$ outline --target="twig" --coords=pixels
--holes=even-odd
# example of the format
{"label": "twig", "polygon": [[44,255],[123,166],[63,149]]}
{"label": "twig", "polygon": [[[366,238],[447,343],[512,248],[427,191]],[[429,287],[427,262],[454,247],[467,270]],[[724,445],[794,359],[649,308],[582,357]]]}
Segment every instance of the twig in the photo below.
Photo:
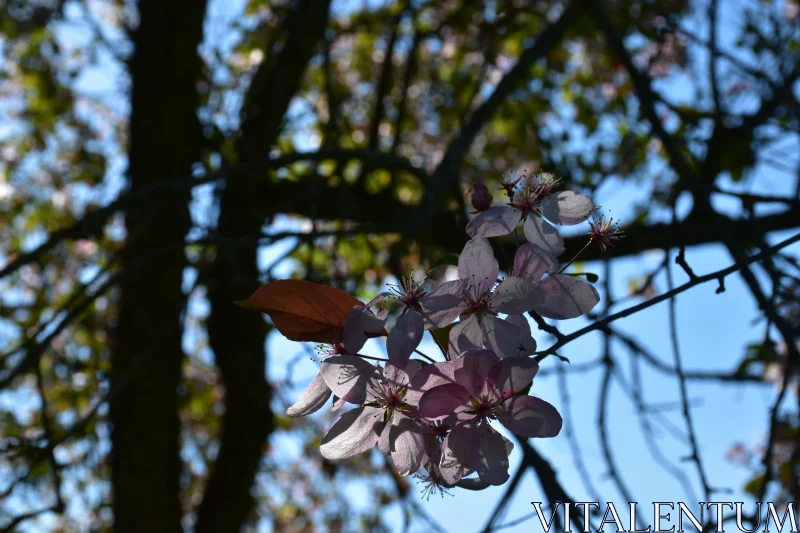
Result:
{"label": "twig", "polygon": [[[698,278],[686,260],[685,255],[685,246],[680,246],[678,255],[676,256],[675,263],[682,267],[691,280]],[[669,268],[667,268],[667,275],[670,280],[671,278],[671,272]],[[668,250],[665,255],[669,256]]]}
{"label": "twig", "polygon": [[[690,458],[695,464],[703,489],[705,501],[711,501],[710,497],[712,492],[705,469],[700,456],[699,447],[689,404],[687,382],[683,371],[678,338],[676,308],[676,298],[669,299],[669,324],[672,349],[675,365],[675,371],[679,383],[682,412],[686,424],[690,447],[692,452]],[[672,273],[669,267],[666,272],[669,291],[674,288]]]}
{"label": "twig", "polygon": [[564,432],[570,448],[576,470],[586,488],[592,500],[599,503],[603,501],[592,481],[581,452],[570,413],[570,407],[571,403],[565,366],[559,364],[557,367],[558,385],[562,406],[562,418],[564,422]]}
{"label": "twig", "polygon": [[481,533],[489,533],[494,530],[494,523],[500,519],[504,514],[508,506],[512,500],[512,496],[521,480],[523,475],[530,465],[524,461],[520,464],[511,480],[507,485],[503,494]]}
{"label": "twig", "polygon": [[[643,396],[644,386],[643,388],[639,366],[639,354],[632,349],[631,352],[634,356],[632,359],[632,387],[623,387],[630,391],[640,422],[645,440],[651,454],[654,458],[668,474],[672,475],[681,485],[690,501],[698,501],[695,496],[690,481],[684,472],[678,467],[672,464],[663,454],[656,441],[653,429],[648,416],[652,413],[647,409]],[[616,376],[620,379],[620,373]]]}
{"label": "twig", "polygon": [[689,289],[712,280],[717,280],[746,267],[751,264],[764,259],[779,250],[796,242],[800,241],[800,233],[783,241],[776,245],[746,259],[740,260],[731,266],[709,274],[701,276],[647,301],[614,314],[597,321],[592,324],[565,336],[546,350],[537,353],[534,358],[539,361],[552,354],[566,344],[592,331],[602,330],[610,323],[633,314],[669,299]]}
{"label": "twig", "polygon": [[427,360],[432,363],[435,363],[436,361],[419,350],[417,349],[416,349],[413,351]]}

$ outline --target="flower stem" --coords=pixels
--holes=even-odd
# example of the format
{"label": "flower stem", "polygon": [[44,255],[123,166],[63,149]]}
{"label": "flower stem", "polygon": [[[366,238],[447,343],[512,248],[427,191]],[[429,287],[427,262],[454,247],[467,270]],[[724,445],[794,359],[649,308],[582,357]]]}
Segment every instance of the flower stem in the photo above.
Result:
{"label": "flower stem", "polygon": [[567,263],[556,273],[561,274],[581,256],[589,247],[593,242],[593,238],[590,238],[586,245],[584,245],[582,249]]}
{"label": "flower stem", "polygon": [[413,351],[427,360],[432,363],[433,363],[437,362],[419,350],[417,349],[416,349]]}
{"label": "flower stem", "polygon": [[363,358],[377,361],[381,361],[388,362],[389,360],[390,359],[381,358],[359,354],[355,354],[355,356]]}

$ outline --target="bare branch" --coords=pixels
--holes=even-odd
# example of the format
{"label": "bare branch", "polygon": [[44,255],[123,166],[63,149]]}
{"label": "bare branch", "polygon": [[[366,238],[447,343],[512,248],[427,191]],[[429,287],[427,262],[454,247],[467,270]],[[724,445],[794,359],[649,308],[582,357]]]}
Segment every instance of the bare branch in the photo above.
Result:
{"label": "bare branch", "polygon": [[535,357],[538,362],[552,354],[567,343],[592,331],[601,331],[609,324],[614,321],[631,315],[635,313],[669,299],[693,287],[706,282],[719,279],[744,268],[753,263],[764,259],[779,250],[796,242],[800,241],[800,233],[776,245],[748,258],[738,261],[733,265],[724,269],[699,277],[640,304],[608,316],[564,337],[546,350],[537,353]]}

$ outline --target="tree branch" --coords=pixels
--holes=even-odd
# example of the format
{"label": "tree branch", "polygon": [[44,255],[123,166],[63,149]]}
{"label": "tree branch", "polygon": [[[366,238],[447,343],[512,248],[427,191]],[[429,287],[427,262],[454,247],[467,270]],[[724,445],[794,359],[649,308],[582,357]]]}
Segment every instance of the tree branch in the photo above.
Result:
{"label": "tree branch", "polygon": [[715,280],[719,280],[753,263],[772,255],[779,250],[796,242],[800,241],[800,233],[783,241],[776,245],[748,258],[738,261],[731,266],[706,275],[700,276],[684,284],[642,303],[606,317],[563,337],[546,350],[537,353],[534,358],[539,361],[554,353],[564,345],[592,331],[604,331],[609,324],[621,318],[626,317],[669,299],[683,292],[700,284]]}

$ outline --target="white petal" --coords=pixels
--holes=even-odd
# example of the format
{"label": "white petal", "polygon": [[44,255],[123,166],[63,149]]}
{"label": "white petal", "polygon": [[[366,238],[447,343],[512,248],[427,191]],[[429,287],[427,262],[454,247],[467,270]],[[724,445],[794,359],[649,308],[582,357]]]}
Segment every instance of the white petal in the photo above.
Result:
{"label": "white petal", "polygon": [[525,316],[521,314],[512,314],[507,316],[505,320],[518,328],[522,336],[531,336],[531,331],[530,324]]}
{"label": "white petal", "polygon": [[391,430],[391,424],[386,424],[383,430],[380,435],[378,442],[378,447],[382,454],[389,457],[391,456],[390,436]]}
{"label": "white petal", "polygon": [[485,424],[478,428],[477,445],[470,448],[470,462],[482,481],[490,485],[501,485],[509,479],[508,469],[509,465],[508,456],[505,443],[503,437],[490,426]]}
{"label": "white petal", "polygon": [[514,443],[505,437],[503,435],[503,440],[505,444],[506,451],[506,455],[510,456],[514,448]]}
{"label": "white petal", "polygon": [[466,351],[480,349],[483,344],[483,335],[477,315],[471,315],[466,319],[461,321],[454,325],[450,331],[449,338],[448,352],[450,355],[451,359],[455,359],[460,354]]}
{"label": "white petal", "polygon": [[595,307],[600,300],[599,293],[592,284],[572,276],[562,275],[551,275],[541,281],[540,286],[544,291],[545,297],[543,302],[534,306],[534,310],[544,317],[556,319],[571,319],[585,314]]}
{"label": "white petal", "polygon": [[537,282],[529,279],[513,276],[507,278],[498,286],[495,294],[491,301],[491,306],[500,313],[511,314],[521,314],[528,311],[538,304],[544,302],[544,293],[539,287]]}
{"label": "white petal", "polygon": [[542,201],[540,205],[543,216],[555,224],[564,225],[573,225],[581,223],[588,219],[595,207],[591,200],[585,196],[569,191],[561,191],[550,195]]}
{"label": "white petal", "polygon": [[438,287],[423,297],[420,303],[424,314],[424,329],[438,328],[447,326],[457,319],[463,310],[463,301],[466,294],[467,281],[459,279],[440,284]]}
{"label": "white petal", "polygon": [[528,355],[536,351],[536,343],[529,334],[510,322],[496,317],[486,317],[482,323],[482,327],[484,332],[484,342],[499,358],[521,356]]}
{"label": "white petal", "polygon": [[498,358],[496,354],[490,350],[475,350],[464,354],[460,360],[462,363],[462,367],[454,372],[456,383],[463,387],[467,391],[467,395],[464,402],[468,408],[470,405],[469,396],[475,397],[479,397],[487,393],[487,379],[491,368],[498,363]]}
{"label": "white petal", "polygon": [[469,466],[469,460],[470,444],[474,442],[473,438],[474,428],[464,425],[456,425],[445,438],[442,444],[442,455],[439,467],[441,477],[450,485],[457,483],[463,476],[467,475],[472,470]]}
{"label": "white petal", "polygon": [[456,307],[457,308],[439,311],[433,311],[425,315],[424,320],[425,330],[435,329],[445,327],[454,322],[464,310],[464,308]]}
{"label": "white petal", "polygon": [[464,411],[470,407],[470,391],[459,383],[449,383],[432,388],[425,392],[419,400],[419,416],[426,419],[433,420],[440,420],[452,415],[452,414]]}
{"label": "white petal", "polygon": [[458,266],[459,278],[468,280],[471,283],[478,287],[478,292],[483,292],[491,287],[495,284],[499,270],[499,265],[493,254],[491,246],[487,238],[478,236],[473,238],[468,241],[459,257]]}
{"label": "white petal", "polygon": [[367,387],[370,381],[378,378],[377,369],[365,360],[355,356],[344,355],[331,357],[322,362],[320,372],[326,384],[335,395],[351,403],[360,404],[365,403],[367,396]]}
{"label": "white petal", "polygon": [[441,459],[442,451],[442,445],[437,435],[431,431],[424,432],[424,444],[425,454],[428,460],[432,462],[438,476],[438,466]]}
{"label": "white petal", "polygon": [[414,359],[409,361],[404,369],[409,378],[409,380],[413,380],[418,371],[422,369],[423,363],[419,360]]}
{"label": "white petal", "polygon": [[558,229],[547,223],[537,216],[529,215],[524,225],[524,234],[528,242],[536,245],[554,256],[558,256],[565,250],[563,237]]}
{"label": "white petal", "polygon": [[321,453],[326,459],[333,460],[348,458],[368,450],[373,447],[378,440],[383,428],[383,409],[364,406],[343,414],[331,428],[322,439],[320,449]]}
{"label": "white petal", "polygon": [[493,390],[496,398],[501,398],[506,399],[520,392],[531,384],[538,370],[538,364],[534,359],[526,357],[510,357],[502,360],[492,367],[489,373],[489,380],[493,386]]}
{"label": "white petal", "polygon": [[425,310],[432,311],[447,310],[458,306],[464,299],[466,295],[467,284],[466,280],[459,279],[448,281],[441,284],[428,294],[424,295],[420,303]]}
{"label": "white petal", "polygon": [[495,237],[509,234],[516,228],[520,221],[520,213],[512,207],[506,206],[496,206],[488,209],[477,214],[466,226],[466,231],[470,237],[480,236],[489,237]]}
{"label": "white petal", "polygon": [[402,369],[390,362],[386,364],[383,370],[383,382],[397,389],[401,388],[409,384],[410,380],[409,375]]}
{"label": "white petal", "polygon": [[325,382],[321,374],[318,374],[311,382],[302,394],[296,403],[287,409],[287,415],[291,417],[298,417],[307,415],[315,412],[321,408],[327,401],[331,395],[331,391]]}
{"label": "white petal", "polygon": [[520,314],[521,315],[508,315],[505,320],[508,323],[513,325],[518,328],[517,347],[516,356],[526,356],[535,353],[538,345],[532,335],[530,325],[525,316]]}
{"label": "white petal", "polygon": [[344,329],[343,342],[344,346],[348,353],[353,354],[357,353],[364,345],[368,339],[368,334],[377,334],[384,328],[385,321],[375,316],[364,306],[354,306],[346,322]]}
{"label": "white petal", "polygon": [[391,458],[400,476],[407,476],[420,469],[425,452],[425,440],[422,430],[415,421],[399,412],[395,412],[393,416],[390,439]]}
{"label": "white petal", "polygon": [[455,382],[454,374],[462,366],[463,362],[459,360],[454,361],[440,362],[426,365],[419,370],[412,379],[406,394],[405,400],[409,405],[418,406],[419,399],[426,391],[440,385]]}
{"label": "white petal", "polygon": [[562,427],[562,418],[554,406],[547,402],[538,398],[530,396],[517,396],[507,401],[504,405],[505,409],[497,413],[499,421],[512,432],[520,436],[531,438],[538,438],[553,437],[558,435]]}
{"label": "white petal", "polygon": [[519,277],[539,281],[545,273],[552,273],[558,268],[559,262],[556,257],[536,244],[524,243],[519,248],[516,253],[514,260],[513,275]]}
{"label": "white petal", "polygon": [[458,487],[463,488],[467,490],[477,491],[482,490],[490,486],[492,486],[483,481],[478,477],[474,478],[463,478],[455,485]]}
{"label": "white petal", "polygon": [[368,309],[370,309],[374,306],[375,306],[384,300],[388,297],[392,297],[390,292],[383,292],[379,294],[368,303],[364,306]]}
{"label": "white petal", "polygon": [[334,399],[331,411],[332,412],[338,411],[340,409],[345,405],[346,402],[347,401],[334,395]]}
{"label": "white petal", "polygon": [[397,320],[394,327],[389,333],[387,340],[387,350],[389,360],[395,365],[401,368],[405,367],[411,355],[420,343],[424,331],[422,318],[415,310],[408,310],[405,314],[401,315]]}

